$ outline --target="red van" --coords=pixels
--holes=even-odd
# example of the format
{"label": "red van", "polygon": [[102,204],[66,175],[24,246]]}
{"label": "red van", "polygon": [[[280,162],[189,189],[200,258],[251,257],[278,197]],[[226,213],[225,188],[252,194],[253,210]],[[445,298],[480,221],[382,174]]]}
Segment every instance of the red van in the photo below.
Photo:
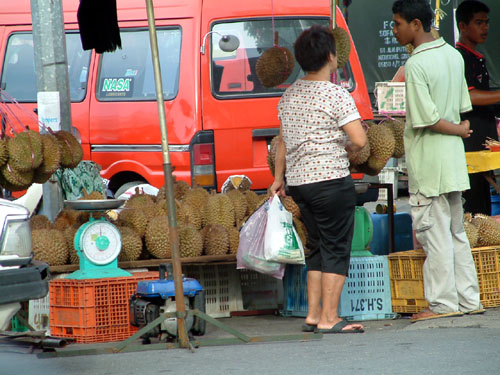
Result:
{"label": "red van", "polygon": [[[304,74],[297,63],[291,76],[279,87],[269,89],[262,86],[255,72],[256,61],[265,50],[273,46],[273,29],[279,33],[279,45],[293,50],[293,44],[300,32],[314,24],[329,25],[330,0],[317,0],[310,3],[299,0],[255,0],[247,2],[220,0],[167,0],[154,2],[171,162],[177,179],[219,190],[229,175],[245,174],[253,181],[252,190],[266,189],[273,180],[266,161],[270,140],[280,131],[276,107],[282,93],[289,85]],[[164,183],[158,114],[145,4],[143,0],[121,0],[117,2],[122,49],[100,55],[82,49],[76,16],[79,0],[63,0],[71,100],[72,124],[80,131],[85,158],[102,166],[101,176],[109,180],[109,188],[116,193],[134,184],[146,182],[157,187]],[[32,128],[37,128],[30,115],[36,108],[36,83],[33,60],[33,41],[31,30],[30,0],[17,0],[0,4],[0,87],[15,98],[25,110],[14,109],[18,117]],[[337,72],[337,81],[351,92],[364,119],[373,118],[369,97],[356,50],[352,44],[349,63]],[[221,51],[218,41],[227,34],[237,36],[240,46],[233,52]],[[347,28],[341,13],[337,8],[337,22],[340,27]]]}

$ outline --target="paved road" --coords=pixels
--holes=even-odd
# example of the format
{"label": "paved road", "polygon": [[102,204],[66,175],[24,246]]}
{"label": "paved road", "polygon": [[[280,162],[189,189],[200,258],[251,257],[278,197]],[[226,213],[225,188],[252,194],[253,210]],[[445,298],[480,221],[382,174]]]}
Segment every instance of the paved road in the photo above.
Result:
{"label": "paved road", "polygon": [[[150,374],[322,374],[438,374],[442,375],[479,374],[500,374],[500,308],[490,309],[483,315],[431,320],[411,324],[408,319],[384,320],[364,322],[366,329],[365,334],[324,335],[322,339],[305,342],[280,342],[197,348],[194,353],[184,349],[161,350],[119,354],[84,356],[65,358],[40,359],[34,354],[29,354],[27,347],[0,345],[0,375],[31,374],[131,375]],[[219,320],[251,336],[292,334],[297,333],[302,319],[270,316],[228,318]],[[225,332],[209,325],[205,338],[215,338],[230,337]]]}

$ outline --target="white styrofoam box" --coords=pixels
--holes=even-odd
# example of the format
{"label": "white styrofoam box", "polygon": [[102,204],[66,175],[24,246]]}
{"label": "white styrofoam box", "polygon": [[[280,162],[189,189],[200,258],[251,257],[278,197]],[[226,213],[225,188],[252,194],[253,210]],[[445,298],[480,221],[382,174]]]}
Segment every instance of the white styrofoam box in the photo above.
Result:
{"label": "white styrofoam box", "polygon": [[[393,185],[393,199],[397,199],[398,189],[398,172],[397,168],[391,168],[387,167],[382,169],[378,176],[380,183],[389,183]],[[378,200],[388,200],[386,189],[379,189],[379,195]]]}
{"label": "white styrofoam box", "polygon": [[405,114],[405,82],[376,82],[375,87],[374,94],[377,100],[377,106],[380,113]]}

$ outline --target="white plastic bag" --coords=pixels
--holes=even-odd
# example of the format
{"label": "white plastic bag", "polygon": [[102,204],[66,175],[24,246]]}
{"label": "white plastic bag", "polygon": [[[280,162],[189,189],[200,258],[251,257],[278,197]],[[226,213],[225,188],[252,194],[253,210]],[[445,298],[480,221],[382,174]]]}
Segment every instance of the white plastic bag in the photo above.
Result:
{"label": "white plastic bag", "polygon": [[282,279],[285,271],[285,264],[267,261],[264,256],[264,239],[267,222],[267,211],[266,206],[268,207],[270,203],[266,202],[251,215],[240,230],[240,239],[237,254],[237,269],[249,269],[272,276],[278,279]]}
{"label": "white plastic bag", "polygon": [[303,245],[293,225],[293,219],[292,215],[282,204],[278,196],[274,196],[267,213],[267,223],[265,233],[265,238],[264,255],[266,260],[282,263],[297,264],[305,264],[305,259]]}

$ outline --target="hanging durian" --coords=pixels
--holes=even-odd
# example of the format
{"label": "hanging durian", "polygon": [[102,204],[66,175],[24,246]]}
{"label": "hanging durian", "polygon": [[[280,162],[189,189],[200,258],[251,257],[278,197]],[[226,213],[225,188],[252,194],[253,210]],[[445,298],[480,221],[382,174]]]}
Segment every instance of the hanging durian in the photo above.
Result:
{"label": "hanging durian", "polygon": [[351,46],[349,34],[346,30],[342,28],[337,26],[336,28],[331,31],[333,35],[335,40],[337,61],[337,67],[342,68],[349,59],[349,57]]}
{"label": "hanging durian", "polygon": [[263,54],[258,59],[256,63],[256,73],[258,78],[264,87],[271,88],[279,85],[285,82],[291,74],[294,68],[294,57],[291,51],[287,48],[279,46],[278,43],[279,37],[277,32],[275,32],[275,39],[274,46],[265,50]]}
{"label": "hanging durian", "polygon": [[42,145],[42,140],[40,134],[32,130],[26,130],[9,139],[7,143],[7,147],[9,155],[8,164],[14,169],[19,172],[26,172],[31,171],[39,167],[43,160]]}
{"label": "hanging durian", "polygon": [[79,141],[75,137],[74,135],[67,131],[61,130],[54,133],[58,141],[59,147],[61,151],[61,167],[66,168],[75,168],[80,162],[83,158],[83,150]]}

